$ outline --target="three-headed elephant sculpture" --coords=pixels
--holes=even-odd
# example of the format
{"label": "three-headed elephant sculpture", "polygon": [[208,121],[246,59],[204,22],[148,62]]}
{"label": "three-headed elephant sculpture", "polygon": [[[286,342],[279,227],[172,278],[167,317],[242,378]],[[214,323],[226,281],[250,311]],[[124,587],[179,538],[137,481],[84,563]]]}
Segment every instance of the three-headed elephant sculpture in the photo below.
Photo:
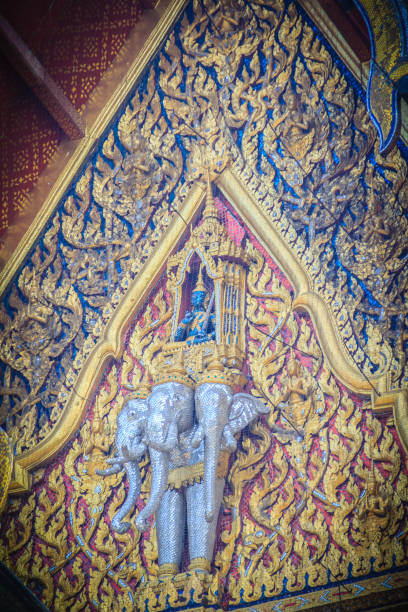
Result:
{"label": "three-headed elephant sculpture", "polygon": [[[141,531],[148,529],[150,516],[156,512],[159,552],[159,564],[179,565],[182,553],[184,526],[187,515],[190,560],[197,558],[212,561],[216,523],[225,482],[217,473],[218,461],[220,450],[236,450],[236,441],[234,435],[268,409],[260,399],[245,393],[234,393],[231,387],[225,384],[205,383],[198,386],[195,391],[184,383],[166,382],[154,386],[150,395],[146,400],[131,400],[127,402],[118,417],[116,440],[117,455],[108,461],[113,467],[97,473],[107,475],[125,468],[129,481],[129,490],[126,500],[112,521],[113,528],[121,534],[130,528],[130,523],[121,521],[134,507],[141,490],[139,461],[147,447],[150,459],[152,476],[150,496],[145,506],[135,519],[135,527]],[[169,486],[169,470],[175,467],[192,466],[200,462],[204,463],[203,481],[185,485],[184,489],[170,491]]]}

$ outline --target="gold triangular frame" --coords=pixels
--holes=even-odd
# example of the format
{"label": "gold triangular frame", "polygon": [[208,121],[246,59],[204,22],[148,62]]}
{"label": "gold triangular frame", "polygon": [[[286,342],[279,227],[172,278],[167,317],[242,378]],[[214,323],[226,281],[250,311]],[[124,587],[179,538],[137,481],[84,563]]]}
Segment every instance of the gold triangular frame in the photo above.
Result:
{"label": "gold triangular frame", "polygon": [[[130,284],[106,325],[101,338],[85,358],[61,416],[51,433],[32,449],[16,458],[16,467],[30,471],[49,460],[59,452],[77,431],[83,419],[88,403],[97,385],[109,359],[119,359],[122,351],[122,342],[126,329],[160,278],[169,256],[183,237],[187,225],[191,224],[198,215],[206,195],[205,188],[197,182],[189,191],[178,209],[181,215],[174,215],[161,241],[138,275]],[[300,311],[306,311],[311,317],[322,350],[332,372],[346,387],[360,395],[370,398],[374,387],[378,381],[367,379],[353,363],[342,340],[330,307],[312,288],[312,280],[292,249],[277,231],[268,215],[263,211],[249,185],[245,183],[236,168],[229,166],[215,179],[217,185],[258,241],[287,277],[294,289],[293,309]],[[408,436],[407,401],[396,402],[396,418],[401,439],[407,444]],[[15,481],[10,488],[10,494],[25,489]]]}

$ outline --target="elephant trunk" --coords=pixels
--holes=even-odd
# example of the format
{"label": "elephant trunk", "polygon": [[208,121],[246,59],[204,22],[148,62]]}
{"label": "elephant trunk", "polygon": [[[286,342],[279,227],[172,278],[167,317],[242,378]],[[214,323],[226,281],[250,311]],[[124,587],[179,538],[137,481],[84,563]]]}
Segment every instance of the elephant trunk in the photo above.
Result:
{"label": "elephant trunk", "polygon": [[204,482],[205,504],[205,518],[208,523],[213,522],[215,511],[216,487],[218,460],[222,435],[222,428],[214,424],[210,429],[206,431],[204,447]]}
{"label": "elephant trunk", "polygon": [[112,525],[115,531],[122,534],[126,532],[131,526],[130,522],[122,522],[122,519],[133,509],[140,494],[141,484],[141,478],[139,465],[134,462],[127,462],[124,464],[129,481],[129,489],[127,497],[124,503],[112,520]]}
{"label": "elephant trunk", "polygon": [[108,476],[117,473],[123,469],[123,465],[120,462],[113,464],[113,466],[104,470],[95,469],[95,473],[102,476]]}
{"label": "elephant trunk", "polygon": [[169,467],[169,460],[168,453],[149,447],[150,458],[152,473],[152,479],[151,492],[148,501],[146,505],[136,518],[135,523],[136,528],[140,531],[146,531],[149,527],[147,520],[157,509],[163,495],[166,490],[167,486]]}
{"label": "elephant trunk", "polygon": [[203,432],[204,436],[204,484],[205,506],[205,520],[210,523],[214,519],[216,503],[217,477],[218,460],[224,428],[228,422],[231,402],[233,394],[231,388],[225,384],[209,383],[204,383],[197,388],[195,397],[196,403],[196,411],[199,424],[197,435],[197,440],[193,439],[193,444],[197,444]]}

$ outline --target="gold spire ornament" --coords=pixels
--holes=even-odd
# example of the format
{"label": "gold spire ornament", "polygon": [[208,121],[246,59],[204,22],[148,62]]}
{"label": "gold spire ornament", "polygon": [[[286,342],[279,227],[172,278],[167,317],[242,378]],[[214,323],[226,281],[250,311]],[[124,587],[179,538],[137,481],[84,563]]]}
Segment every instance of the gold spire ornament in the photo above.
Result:
{"label": "gold spire ornament", "polygon": [[202,292],[206,292],[206,288],[204,284],[202,272],[202,265],[200,265],[199,273],[197,281],[195,286],[194,291],[195,292],[201,291]]}
{"label": "gold spire ornament", "polygon": [[219,216],[218,211],[216,207],[212,190],[212,185],[210,179],[210,174],[207,166],[207,187],[206,200],[206,204],[205,208],[203,212],[203,219],[215,218],[219,221]]}
{"label": "gold spire ornament", "polygon": [[[223,384],[236,384],[237,374],[241,369],[246,349],[245,314],[246,294],[246,278],[249,265],[249,258],[245,245],[238,245],[229,234],[221,219],[214,201],[209,171],[207,167],[207,190],[201,220],[193,229],[189,238],[182,249],[170,256],[167,266],[168,288],[173,294],[174,309],[170,342],[163,347],[162,354],[169,358],[177,351],[182,350],[188,362],[191,377],[199,384],[206,382],[223,382]],[[183,317],[183,293],[188,286],[194,287],[192,293],[200,291],[211,293],[204,283],[204,270],[212,291],[207,307],[208,313],[212,318],[215,330],[212,338],[208,337],[204,342],[196,343],[185,338],[182,340],[178,331]],[[216,344],[222,359],[220,366],[223,371],[207,370]],[[200,267],[196,283],[191,276],[187,285],[186,281],[190,273]]]}

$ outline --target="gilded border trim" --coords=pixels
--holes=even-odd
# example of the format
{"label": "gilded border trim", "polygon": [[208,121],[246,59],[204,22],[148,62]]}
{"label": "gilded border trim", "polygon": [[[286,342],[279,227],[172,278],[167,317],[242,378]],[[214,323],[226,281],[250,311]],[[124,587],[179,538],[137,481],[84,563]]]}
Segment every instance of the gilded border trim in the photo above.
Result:
{"label": "gilded border trim", "polygon": [[[308,0],[298,0],[299,4],[312,20],[316,26],[331,44],[343,63],[347,66],[361,86],[367,91],[370,71],[370,62],[362,62],[354,52],[342,35],[338,28],[325,11],[319,2],[311,2]],[[400,99],[401,128],[400,137],[408,147],[408,104],[402,99]]]}
{"label": "gilded border trim", "polygon": [[400,440],[405,451],[408,453],[408,389],[404,389],[397,393],[396,394],[396,404],[394,407],[393,411],[396,429]]}
{"label": "gilded border trim", "polygon": [[[395,593],[395,599],[388,600],[391,606],[396,605],[396,609],[403,610],[397,605],[406,601],[398,597],[407,582],[408,576],[407,570],[394,573],[388,573],[379,577],[364,578],[347,583],[347,588],[337,585],[329,587],[321,586],[316,590],[305,593],[297,594],[254,605],[244,605],[238,609],[242,612],[271,612],[275,610],[281,610],[288,609],[293,606],[292,610],[338,610],[343,600],[349,601],[350,607],[346,605],[346,609],[355,610],[363,609],[358,606],[364,605],[364,610],[368,606],[386,602],[382,600],[376,602],[375,598],[386,592],[387,599]],[[202,606],[186,609],[185,612],[203,612],[208,609]],[[222,612],[221,608],[214,608],[213,612]],[[381,608],[369,608],[379,610],[384,609],[381,604]],[[357,599],[356,606],[351,602]]]}

